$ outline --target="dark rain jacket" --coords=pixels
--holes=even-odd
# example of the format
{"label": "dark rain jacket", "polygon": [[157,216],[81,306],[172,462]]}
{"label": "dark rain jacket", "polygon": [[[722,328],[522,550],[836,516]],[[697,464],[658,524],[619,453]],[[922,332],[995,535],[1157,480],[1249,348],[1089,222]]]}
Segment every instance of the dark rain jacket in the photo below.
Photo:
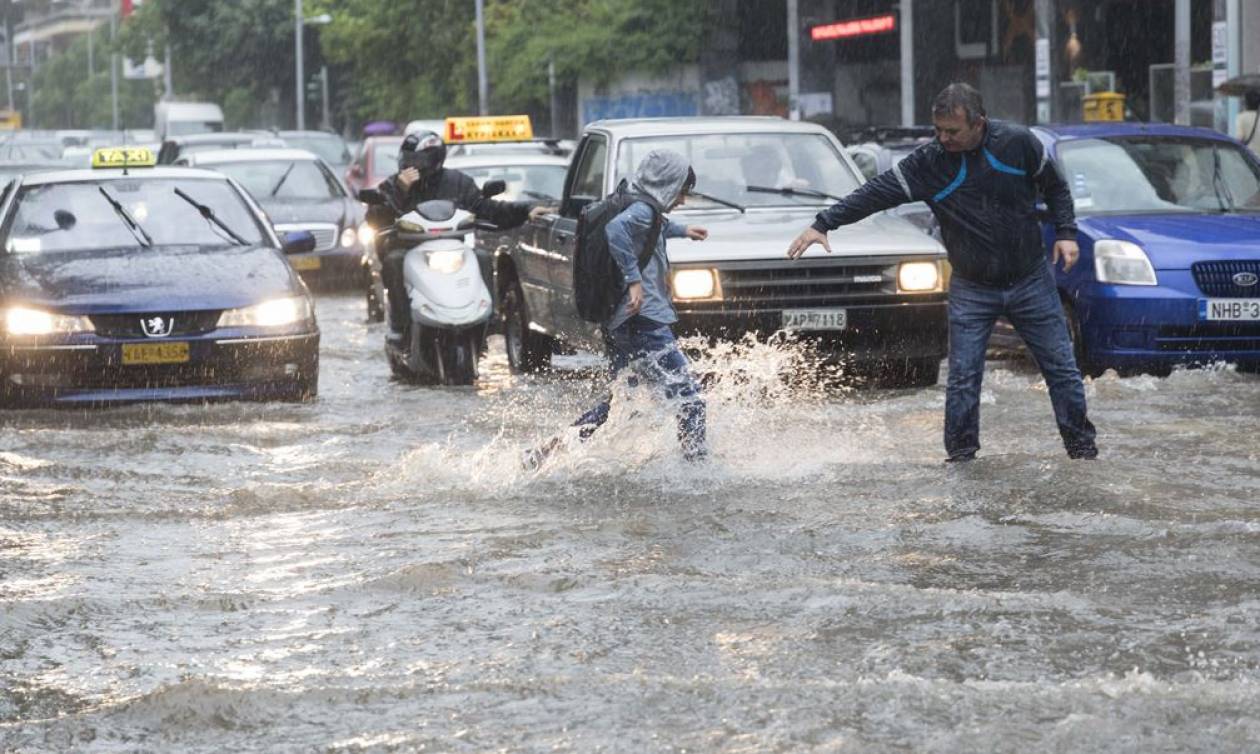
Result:
{"label": "dark rain jacket", "polygon": [[1052,214],[1057,240],[1076,240],[1076,229],[1073,202],[1067,185],[1048,159],[1046,148],[1027,128],[990,119],[980,145],[966,153],[949,153],[936,141],[921,146],[888,171],[877,176],[833,206],[818,215],[812,227],[823,233],[906,202],[925,201],[938,219],[953,273],[968,281],[1004,288],[1032,274],[1047,261],[1035,207],[1039,190]]}
{"label": "dark rain jacket", "polygon": [[524,224],[533,205],[527,202],[506,202],[485,198],[472,178],[457,170],[444,168],[432,178],[419,180],[405,193],[398,185],[396,175],[388,178],[377,187],[385,200],[386,205],[370,208],[368,222],[378,228],[391,224],[397,217],[413,210],[422,202],[433,200],[446,200],[454,202],[457,208],[471,212],[478,218],[505,230]]}

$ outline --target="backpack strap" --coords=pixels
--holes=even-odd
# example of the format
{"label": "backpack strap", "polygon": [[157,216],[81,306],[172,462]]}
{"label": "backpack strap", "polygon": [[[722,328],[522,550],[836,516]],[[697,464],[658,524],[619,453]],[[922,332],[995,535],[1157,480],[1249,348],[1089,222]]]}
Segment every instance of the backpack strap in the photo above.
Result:
{"label": "backpack strap", "polygon": [[642,200],[652,210],[653,218],[643,248],[638,256],[638,266],[641,273],[647,266],[651,260],[662,229],[663,221],[662,215],[650,201]]}

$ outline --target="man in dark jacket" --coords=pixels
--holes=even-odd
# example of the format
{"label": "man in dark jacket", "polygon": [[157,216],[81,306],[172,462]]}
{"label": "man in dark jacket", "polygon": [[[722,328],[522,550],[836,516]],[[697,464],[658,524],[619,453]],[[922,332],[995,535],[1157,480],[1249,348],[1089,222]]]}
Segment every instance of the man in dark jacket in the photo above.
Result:
{"label": "man in dark jacket", "polygon": [[[432,200],[446,200],[503,230],[511,229],[553,210],[525,202],[503,202],[484,197],[473,179],[460,171],[445,168],[446,145],[436,133],[420,130],[407,136],[400,147],[398,173],[388,178],[379,185],[378,190],[386,204],[370,207],[367,218],[370,225],[379,228],[391,224],[396,218],[413,210],[421,203]],[[381,259],[383,281],[389,293],[391,328],[401,331],[409,316],[409,305],[405,290],[403,266],[407,248],[396,248],[387,250]]]}
{"label": "man in dark jacket", "polygon": [[[824,212],[790,246],[788,256],[796,260],[813,244],[820,244],[830,253],[826,232],[903,203],[925,201],[937,217],[953,271],[949,303],[950,345],[944,441],[950,461],[972,460],[979,447],[979,403],[986,348],[996,319],[1005,315],[1027,343],[1047,383],[1059,430],[1070,458],[1095,458],[1095,429],[1088,419],[1082,378],[1076,364],[1051,265],[1062,261],[1065,272],[1075,265],[1079,255],[1072,197],[1065,183],[1049,160],[1047,150],[1027,128],[986,118],[979,92],[965,83],[947,86],[932,103],[937,137]],[[1039,192],[1052,214],[1056,237],[1051,264],[1047,264],[1036,207]]]}

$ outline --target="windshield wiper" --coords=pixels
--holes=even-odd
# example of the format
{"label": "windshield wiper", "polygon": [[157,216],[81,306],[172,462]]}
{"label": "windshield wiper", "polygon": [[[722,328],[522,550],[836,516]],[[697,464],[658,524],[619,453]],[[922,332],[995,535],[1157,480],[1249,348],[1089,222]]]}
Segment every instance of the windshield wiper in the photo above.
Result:
{"label": "windshield wiper", "polygon": [[557,198],[547,194],[530,190],[522,190],[521,194],[540,201],[556,201]]}
{"label": "windshield wiper", "polygon": [[174,188],[174,193],[197,209],[202,216],[204,218],[225,232],[234,241],[239,245],[248,246],[249,243],[217,217],[213,210],[208,206],[200,203],[179,188]]}
{"label": "windshield wiper", "polygon": [[745,190],[755,193],[770,193],[791,196],[805,196],[816,198],[828,199],[839,201],[843,198],[829,193],[808,189],[799,189],[787,187],[781,188],[776,188],[767,186],[749,185]]}
{"label": "windshield wiper", "polygon": [[145,247],[153,247],[153,241],[149,235],[130,214],[123,205],[102,186],[98,186],[98,189],[132,233],[135,238]]}
{"label": "windshield wiper", "polygon": [[724,206],[737,210],[742,213],[746,211],[745,207],[728,200],[723,199],[695,190],[691,190],[687,192],[689,196],[694,196],[711,201]]}
{"label": "windshield wiper", "polygon": [[271,190],[269,195],[275,197],[278,192],[296,166],[296,162],[291,162],[274,186]]}
{"label": "windshield wiper", "polygon": [[1213,187],[1220,205],[1220,211],[1223,213],[1234,211],[1235,207],[1235,202],[1222,174],[1222,168],[1219,150],[1213,145]]}

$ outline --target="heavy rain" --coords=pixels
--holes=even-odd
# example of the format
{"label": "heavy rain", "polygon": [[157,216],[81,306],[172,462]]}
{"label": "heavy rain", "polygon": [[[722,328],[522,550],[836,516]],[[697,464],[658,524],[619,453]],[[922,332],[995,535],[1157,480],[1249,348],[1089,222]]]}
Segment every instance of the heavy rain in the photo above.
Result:
{"label": "heavy rain", "polygon": [[0,752],[1252,752],[1260,739],[1260,163],[1260,9],[1242,0],[444,0],[2,0],[0,127]]}

